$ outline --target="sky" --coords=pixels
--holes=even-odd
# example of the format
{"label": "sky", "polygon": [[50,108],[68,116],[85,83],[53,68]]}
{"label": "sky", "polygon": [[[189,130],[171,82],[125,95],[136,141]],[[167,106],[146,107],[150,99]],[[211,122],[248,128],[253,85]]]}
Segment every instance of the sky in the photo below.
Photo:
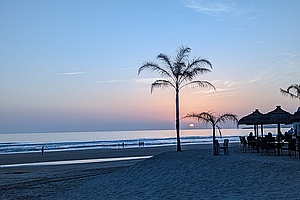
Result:
{"label": "sky", "polygon": [[[155,73],[144,71],[138,76],[137,70],[146,61],[153,61],[161,64],[155,57],[161,52],[173,57],[180,46],[187,46],[192,49],[190,59],[200,57],[209,60],[213,67],[212,71],[199,76],[197,80],[209,81],[216,87],[216,91],[210,89],[190,88],[182,89],[180,95],[180,117],[193,112],[197,113],[211,111],[217,114],[228,112],[236,114],[240,118],[258,109],[263,113],[269,112],[279,105],[286,111],[294,113],[300,105],[300,100],[285,97],[280,94],[280,88],[286,88],[292,84],[300,84],[300,11],[300,0],[251,0],[246,1],[224,0],[205,1],[201,0],[96,0],[55,0],[50,1],[26,0],[0,0],[0,133],[85,131],[158,129],[175,129],[175,94],[172,88],[150,92],[150,84],[160,77]],[[182,120],[181,127],[186,128],[192,120]]]}

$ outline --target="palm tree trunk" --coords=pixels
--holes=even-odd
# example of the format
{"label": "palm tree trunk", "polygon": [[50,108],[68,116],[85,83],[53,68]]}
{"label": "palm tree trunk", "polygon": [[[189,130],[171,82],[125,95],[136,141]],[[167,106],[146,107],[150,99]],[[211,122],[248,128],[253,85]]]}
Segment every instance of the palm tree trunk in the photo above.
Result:
{"label": "palm tree trunk", "polygon": [[216,142],[215,139],[216,141],[215,134],[215,127],[213,124],[213,149],[214,155],[217,155],[216,149],[216,145],[215,142]]}
{"label": "palm tree trunk", "polygon": [[180,121],[179,116],[180,116],[179,113],[179,90],[177,86],[176,91],[176,125],[177,141],[177,152],[180,152],[181,151],[180,136],[180,123],[179,119]]}

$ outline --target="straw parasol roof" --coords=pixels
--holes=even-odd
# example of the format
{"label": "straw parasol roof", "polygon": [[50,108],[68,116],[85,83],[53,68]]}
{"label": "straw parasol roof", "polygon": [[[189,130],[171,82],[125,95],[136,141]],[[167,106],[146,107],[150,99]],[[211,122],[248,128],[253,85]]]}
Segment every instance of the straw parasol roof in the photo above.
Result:
{"label": "straw parasol roof", "polygon": [[262,114],[257,108],[254,112],[248,115],[241,118],[238,122],[238,124],[254,125],[254,130],[255,136],[258,136],[258,125],[261,125],[261,134],[263,137],[263,126],[265,119],[264,114]]}
{"label": "straw parasol roof", "polygon": [[254,112],[248,115],[241,118],[238,122],[238,124],[254,125],[259,124],[263,124],[264,120],[264,114],[262,114],[257,108]]}
{"label": "straw parasol roof", "polygon": [[265,114],[265,124],[292,124],[292,121],[290,120],[292,116],[290,113],[282,109],[281,106],[276,106],[276,109]]}
{"label": "straw parasol roof", "polygon": [[300,106],[298,109],[291,118],[290,120],[293,122],[300,122]]}

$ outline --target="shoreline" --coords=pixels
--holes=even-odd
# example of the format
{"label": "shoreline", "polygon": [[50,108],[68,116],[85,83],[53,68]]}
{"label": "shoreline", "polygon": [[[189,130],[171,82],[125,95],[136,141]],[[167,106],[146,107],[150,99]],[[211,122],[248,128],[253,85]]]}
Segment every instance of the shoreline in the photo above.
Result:
{"label": "shoreline", "polygon": [[[144,147],[122,148],[110,148],[88,149],[73,150],[63,151],[45,151],[43,156],[41,152],[19,153],[4,154],[0,154],[0,169],[2,165],[7,165],[29,163],[34,163],[56,161],[65,161],[76,160],[93,159],[116,158],[128,157],[147,156],[152,156],[163,152],[170,151],[176,151],[176,145],[170,145],[166,146],[158,146]],[[188,144],[186,145],[182,145],[182,151],[186,150],[198,148],[211,148],[213,144]],[[234,142],[230,144],[235,144]]]}

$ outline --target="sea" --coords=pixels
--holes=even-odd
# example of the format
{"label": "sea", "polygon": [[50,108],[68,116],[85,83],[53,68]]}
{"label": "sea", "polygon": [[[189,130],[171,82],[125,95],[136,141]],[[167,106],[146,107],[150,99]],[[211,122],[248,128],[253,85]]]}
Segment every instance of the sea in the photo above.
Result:
{"label": "sea", "polygon": [[[0,154],[22,153],[41,152],[42,148],[46,151],[60,151],[77,150],[103,148],[132,148],[141,146],[145,147],[175,145],[176,143],[176,130],[142,130],[140,131],[110,131],[88,132],[66,132],[44,133],[18,133],[0,134]],[[181,137],[181,145],[192,144],[212,144],[212,129],[187,129],[180,131]],[[217,131],[217,139],[221,142],[225,139],[229,139],[230,143],[240,142],[239,136],[247,136],[252,129],[222,129],[222,135],[221,137]],[[263,130],[265,133],[269,132],[276,133],[276,128]]]}

